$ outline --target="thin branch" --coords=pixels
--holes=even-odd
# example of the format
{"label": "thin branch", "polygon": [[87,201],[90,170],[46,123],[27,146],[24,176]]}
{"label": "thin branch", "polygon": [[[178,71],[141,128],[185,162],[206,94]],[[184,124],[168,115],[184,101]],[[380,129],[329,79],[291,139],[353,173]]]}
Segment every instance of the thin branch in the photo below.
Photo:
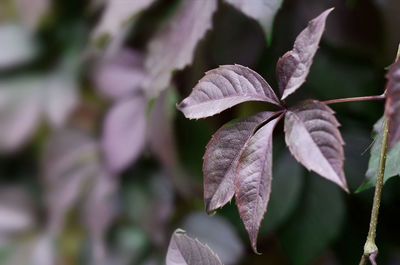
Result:
{"label": "thin branch", "polygon": [[358,97],[343,98],[341,99],[334,99],[325,101],[321,101],[324,103],[327,104],[332,104],[346,102],[366,101],[377,100],[381,100],[385,99],[386,96],[385,93],[381,95],[370,96]]}
{"label": "thin branch", "polygon": [[366,264],[367,256],[370,260],[371,264],[376,264],[375,259],[378,253],[378,249],[375,243],[376,234],[376,230],[378,221],[379,210],[381,199],[385,169],[387,152],[387,146],[389,126],[389,121],[385,118],[384,124],[384,128],[382,141],[382,145],[380,155],[379,165],[374,197],[369,230],[365,245],[364,246],[364,252],[361,258],[360,265]]}

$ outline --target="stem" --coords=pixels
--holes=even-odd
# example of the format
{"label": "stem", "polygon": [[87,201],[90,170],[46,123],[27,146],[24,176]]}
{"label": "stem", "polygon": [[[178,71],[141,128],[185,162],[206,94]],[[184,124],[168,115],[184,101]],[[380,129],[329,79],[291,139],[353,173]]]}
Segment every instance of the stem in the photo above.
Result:
{"label": "stem", "polygon": [[380,100],[385,99],[386,96],[385,93],[381,95],[370,96],[358,97],[343,98],[341,99],[336,99],[324,101],[321,101],[326,104],[330,104],[346,102],[366,101],[375,100]]}
{"label": "stem", "polygon": [[383,182],[384,177],[387,152],[387,146],[389,126],[389,121],[385,118],[384,125],[384,129],[382,141],[382,145],[380,155],[379,165],[374,197],[373,201],[373,205],[371,213],[371,217],[369,230],[365,245],[364,246],[364,252],[361,258],[359,265],[363,265],[367,263],[367,258],[370,257],[371,263],[375,265],[375,258],[378,252],[378,249],[375,243],[376,233],[377,224],[382,192]]}

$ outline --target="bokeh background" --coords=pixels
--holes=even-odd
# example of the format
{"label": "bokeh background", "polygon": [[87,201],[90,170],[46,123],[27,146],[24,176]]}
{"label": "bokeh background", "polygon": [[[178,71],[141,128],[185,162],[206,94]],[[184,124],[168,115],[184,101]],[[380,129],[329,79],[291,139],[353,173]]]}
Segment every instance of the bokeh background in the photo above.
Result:
{"label": "bokeh background", "polygon": [[[279,57],[292,47],[296,35],[306,26],[308,21],[327,8],[336,7],[327,22],[327,27],[307,81],[289,100],[288,105],[305,98],[327,99],[382,94],[385,84],[385,69],[394,59],[400,39],[400,0],[285,0],[275,19],[272,32],[266,36],[258,23],[221,0],[213,17],[212,27],[198,44],[191,64],[182,70],[174,71],[168,88],[158,96],[147,100],[132,86],[144,76],[139,67],[153,37],[183,1],[209,1],[205,0],[158,0],[120,25],[114,25],[119,16],[126,16],[129,9],[110,10],[108,0],[0,0],[0,264],[12,265],[133,264],[164,264],[170,236],[176,228],[182,228],[209,245],[226,265],[243,264],[358,264],[367,232],[373,193],[372,189],[356,194],[346,194],[333,184],[307,171],[291,158],[285,146],[280,124],[276,132],[274,146],[274,176],[271,199],[259,234],[259,255],[252,253],[246,232],[233,202],[211,216],[205,215],[202,194],[202,157],[207,143],[215,131],[226,122],[271,107],[261,103],[245,103],[205,120],[187,120],[174,106],[187,96],[206,71],[223,64],[241,64],[256,70],[276,89],[275,64]],[[345,172],[351,191],[355,191],[365,178],[372,139],[372,125],[383,115],[383,102],[357,102],[334,105],[346,145]],[[385,184],[378,228],[379,264],[400,265],[400,178],[393,178]],[[112,36],[99,32],[105,28],[113,32]],[[177,41],[184,42],[188,36],[182,35]],[[110,21],[103,25],[106,14]]]}

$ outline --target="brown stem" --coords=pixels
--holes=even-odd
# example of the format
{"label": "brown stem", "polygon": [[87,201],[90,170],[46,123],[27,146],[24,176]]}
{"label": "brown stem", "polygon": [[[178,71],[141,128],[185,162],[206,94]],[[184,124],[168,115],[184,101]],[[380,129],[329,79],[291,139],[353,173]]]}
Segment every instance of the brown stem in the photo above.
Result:
{"label": "brown stem", "polygon": [[369,230],[365,245],[364,246],[364,252],[361,258],[359,265],[363,265],[367,263],[367,258],[369,258],[372,264],[376,264],[375,259],[378,253],[378,249],[375,243],[376,234],[376,230],[378,221],[379,210],[381,199],[385,169],[386,160],[387,152],[387,146],[389,126],[389,121],[385,118],[384,124],[384,128],[382,141],[382,145],[380,155],[379,165],[374,197]]}
{"label": "brown stem", "polygon": [[380,100],[385,99],[385,93],[381,95],[370,96],[358,97],[345,98],[339,99],[334,99],[325,101],[321,101],[326,104],[330,104],[346,102],[366,101],[375,100]]}

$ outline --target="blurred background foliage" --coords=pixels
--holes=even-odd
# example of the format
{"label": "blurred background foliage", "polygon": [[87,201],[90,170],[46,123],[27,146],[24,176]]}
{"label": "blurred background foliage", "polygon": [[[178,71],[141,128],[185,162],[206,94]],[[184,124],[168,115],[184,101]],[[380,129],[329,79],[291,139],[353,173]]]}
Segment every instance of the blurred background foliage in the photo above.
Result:
{"label": "blurred background foliage", "polygon": [[[174,106],[187,95],[206,71],[224,64],[241,64],[256,70],[275,88],[275,63],[292,45],[296,36],[310,20],[326,8],[334,7],[307,82],[287,103],[308,97],[323,100],[345,97],[382,94],[385,83],[385,68],[393,61],[400,38],[400,1],[393,0],[285,0],[274,21],[273,30],[266,36],[258,23],[222,1],[213,17],[213,27],[197,45],[192,65],[174,72],[171,84],[160,97],[149,101],[146,108],[149,143],[122,142],[129,151],[130,145],[143,145],[142,152],[120,172],[111,174],[105,168],[99,143],[106,114],[114,103],[102,93],[99,83],[101,58],[113,48],[118,52],[124,47],[144,53],[151,38],[180,4],[178,0],[158,0],[132,18],[124,29],[109,26],[120,38],[97,32],[106,9],[106,0],[1,0],[0,8],[0,263],[9,265],[26,264],[44,265],[57,264],[163,264],[169,239],[173,231],[179,227],[208,244],[226,265],[235,264],[358,264],[368,228],[373,189],[354,194],[345,194],[337,187],[299,166],[285,150],[283,137],[278,132],[274,146],[274,176],[271,200],[261,228],[258,245],[262,255],[253,255],[244,227],[232,202],[212,216],[205,216],[202,198],[202,157],[211,135],[227,121],[269,108],[263,103],[244,103],[208,120],[188,121]],[[372,126],[383,114],[383,102],[357,102],[334,105],[346,145],[345,172],[351,191],[355,191],[364,180],[368,164]],[[399,207],[400,178],[391,178],[385,186],[378,230],[379,264],[400,265]],[[111,80],[111,86],[123,86],[141,74],[117,69],[117,77]],[[125,119],[128,132],[136,138],[134,127],[140,118],[128,115]],[[185,42],[186,35],[182,35],[180,41]]]}

